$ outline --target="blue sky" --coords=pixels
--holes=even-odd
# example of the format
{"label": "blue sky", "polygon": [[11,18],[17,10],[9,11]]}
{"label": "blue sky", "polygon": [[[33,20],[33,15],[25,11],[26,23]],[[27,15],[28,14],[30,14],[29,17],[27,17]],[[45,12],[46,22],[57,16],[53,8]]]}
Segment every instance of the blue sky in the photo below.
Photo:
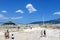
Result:
{"label": "blue sky", "polygon": [[55,19],[60,18],[60,0],[0,0],[0,22],[5,22],[10,20],[16,23],[24,23],[24,24],[33,22],[38,21],[42,21],[44,17],[44,19],[45,21]]}

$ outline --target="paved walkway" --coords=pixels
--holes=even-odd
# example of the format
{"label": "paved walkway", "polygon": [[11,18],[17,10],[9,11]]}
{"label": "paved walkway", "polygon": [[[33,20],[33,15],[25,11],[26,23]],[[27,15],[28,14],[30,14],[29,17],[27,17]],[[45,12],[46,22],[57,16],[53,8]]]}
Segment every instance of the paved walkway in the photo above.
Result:
{"label": "paved walkway", "polygon": [[[59,40],[59,33],[56,29],[55,31],[51,30],[47,30],[46,29],[47,33],[46,37],[40,37],[40,30],[38,31],[26,32],[12,32],[14,35],[15,36],[15,40]],[[4,40],[4,36],[2,35],[0,35],[0,40]],[[12,38],[8,39],[6,40],[12,40],[10,39]]]}

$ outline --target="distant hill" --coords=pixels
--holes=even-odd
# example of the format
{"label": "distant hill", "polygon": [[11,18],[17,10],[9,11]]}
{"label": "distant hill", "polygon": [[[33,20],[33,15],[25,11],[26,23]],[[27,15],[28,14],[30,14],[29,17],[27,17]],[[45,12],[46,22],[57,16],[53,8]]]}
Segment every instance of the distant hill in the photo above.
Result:
{"label": "distant hill", "polygon": [[[60,19],[53,19],[55,20],[45,21],[44,22],[46,24],[59,24],[60,23]],[[33,22],[29,24],[42,24],[43,22],[43,21],[39,21],[37,22]]]}
{"label": "distant hill", "polygon": [[[60,24],[60,18],[56,19],[47,21],[44,21],[45,24]],[[38,22],[27,23],[30,24],[43,24],[43,21],[36,21]],[[6,23],[4,22],[0,22],[0,24]],[[24,24],[22,23],[15,23],[17,24]],[[16,22],[12,22],[14,23]]]}

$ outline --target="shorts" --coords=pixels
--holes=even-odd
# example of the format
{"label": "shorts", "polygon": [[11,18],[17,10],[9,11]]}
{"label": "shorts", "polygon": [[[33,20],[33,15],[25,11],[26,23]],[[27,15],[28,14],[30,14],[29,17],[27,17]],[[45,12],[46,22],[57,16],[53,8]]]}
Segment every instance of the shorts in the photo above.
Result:
{"label": "shorts", "polygon": [[14,37],[11,38],[14,39]]}

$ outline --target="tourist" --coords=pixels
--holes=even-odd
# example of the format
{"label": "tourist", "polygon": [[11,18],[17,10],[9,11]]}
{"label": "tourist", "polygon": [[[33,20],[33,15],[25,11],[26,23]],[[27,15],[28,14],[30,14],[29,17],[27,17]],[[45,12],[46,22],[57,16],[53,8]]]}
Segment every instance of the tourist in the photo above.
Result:
{"label": "tourist", "polygon": [[11,39],[14,40],[14,35],[12,33]]}
{"label": "tourist", "polygon": [[46,31],[44,29],[44,37],[46,37]]}
{"label": "tourist", "polygon": [[41,30],[41,37],[43,37],[43,30]]}
{"label": "tourist", "polygon": [[9,39],[9,31],[7,29],[7,33],[6,31],[4,35],[5,35],[5,40],[8,39]]}

